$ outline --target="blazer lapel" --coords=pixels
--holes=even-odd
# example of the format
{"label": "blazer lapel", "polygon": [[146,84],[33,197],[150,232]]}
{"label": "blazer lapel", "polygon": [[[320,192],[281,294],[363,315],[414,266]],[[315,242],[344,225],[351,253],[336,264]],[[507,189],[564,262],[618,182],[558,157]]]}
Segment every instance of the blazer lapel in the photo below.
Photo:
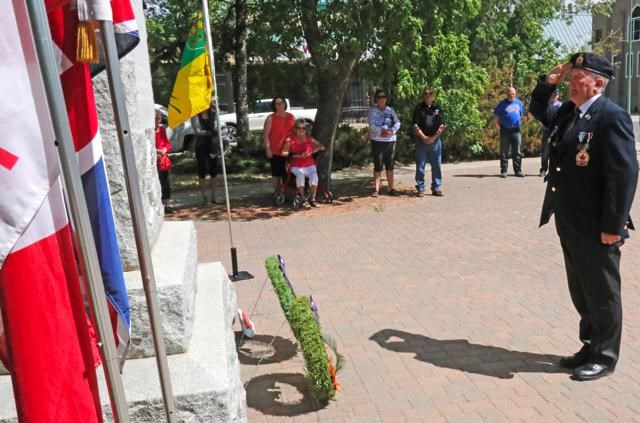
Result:
{"label": "blazer lapel", "polygon": [[589,130],[592,126],[598,113],[601,109],[607,100],[607,99],[603,94],[592,104],[584,115],[576,121],[572,127],[565,133],[562,136],[561,142],[558,149],[558,160],[568,151],[575,153],[574,149],[578,142],[578,134],[581,132],[594,132]]}

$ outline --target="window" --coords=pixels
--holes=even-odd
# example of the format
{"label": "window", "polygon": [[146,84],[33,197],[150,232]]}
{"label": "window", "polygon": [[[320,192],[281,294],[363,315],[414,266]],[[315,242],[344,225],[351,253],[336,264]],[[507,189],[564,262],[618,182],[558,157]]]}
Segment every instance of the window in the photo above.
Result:
{"label": "window", "polygon": [[629,78],[632,77],[633,73],[633,54],[631,53],[626,53],[625,56],[625,78]]}
{"label": "window", "polygon": [[595,32],[595,40],[594,40],[596,43],[602,41],[602,29],[597,29]]}
{"label": "window", "polygon": [[633,10],[631,17],[631,40],[634,41],[639,41],[640,39],[640,6],[636,6]]}

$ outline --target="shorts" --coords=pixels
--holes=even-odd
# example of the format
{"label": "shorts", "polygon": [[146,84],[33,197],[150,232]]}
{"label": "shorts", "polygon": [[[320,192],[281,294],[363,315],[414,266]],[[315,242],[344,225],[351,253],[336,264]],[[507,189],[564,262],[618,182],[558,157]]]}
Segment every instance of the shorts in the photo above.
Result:
{"label": "shorts", "polygon": [[300,188],[305,186],[305,179],[309,177],[309,184],[313,186],[318,186],[318,178],[316,166],[312,165],[313,166],[301,167],[291,167],[291,173],[296,176],[296,187]]}
{"label": "shorts", "polygon": [[372,140],[371,143],[374,166],[374,172],[380,172],[384,169],[391,172],[394,168],[394,157],[396,141],[388,142],[376,141]]}
{"label": "shorts", "polygon": [[272,177],[284,177],[286,173],[285,164],[286,166],[286,158],[282,156],[277,155],[273,155],[270,160]]}

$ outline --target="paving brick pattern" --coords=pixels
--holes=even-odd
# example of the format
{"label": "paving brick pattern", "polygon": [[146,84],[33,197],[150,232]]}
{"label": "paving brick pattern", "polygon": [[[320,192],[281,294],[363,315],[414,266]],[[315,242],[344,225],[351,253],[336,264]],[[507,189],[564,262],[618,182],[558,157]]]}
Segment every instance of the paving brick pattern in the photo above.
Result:
{"label": "paving brick pattern", "polygon": [[[253,317],[261,337],[243,345],[241,372],[247,387],[249,421],[440,422],[524,421],[565,422],[640,421],[640,234],[636,234],[624,245],[622,263],[624,317],[625,321],[621,359],[613,376],[589,383],[575,382],[555,364],[560,357],[578,350],[577,315],[571,303],[566,285],[562,255],[553,224],[538,229],[538,218],[545,185],[537,175],[538,160],[528,159],[523,163],[527,178],[497,178],[498,162],[447,165],[444,169],[445,196],[387,203],[384,208],[369,207],[347,213],[308,217],[303,211],[283,218],[234,222],[233,229],[241,270],[249,270],[256,278],[236,284],[240,306],[251,313],[258,298]],[[339,376],[342,387],[335,400],[320,408],[303,388],[304,363],[290,331],[268,280],[265,285],[264,257],[282,253],[297,293],[313,294],[319,308],[323,330],[334,336],[347,363]],[[230,270],[228,227],[225,222],[197,222],[200,261],[220,260]],[[251,354],[266,349],[274,334],[273,356],[257,368]],[[406,170],[400,180],[411,186],[411,172]]]}

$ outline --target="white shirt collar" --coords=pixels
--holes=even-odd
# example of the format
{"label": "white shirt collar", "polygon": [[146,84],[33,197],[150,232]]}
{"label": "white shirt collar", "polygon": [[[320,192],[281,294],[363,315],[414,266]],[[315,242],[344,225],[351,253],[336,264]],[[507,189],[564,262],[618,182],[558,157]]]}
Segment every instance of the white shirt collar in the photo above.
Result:
{"label": "white shirt collar", "polygon": [[595,95],[588,100],[584,103],[582,105],[578,106],[579,113],[580,113],[579,117],[582,118],[586,113],[590,107],[602,94],[603,93],[600,93]]}

